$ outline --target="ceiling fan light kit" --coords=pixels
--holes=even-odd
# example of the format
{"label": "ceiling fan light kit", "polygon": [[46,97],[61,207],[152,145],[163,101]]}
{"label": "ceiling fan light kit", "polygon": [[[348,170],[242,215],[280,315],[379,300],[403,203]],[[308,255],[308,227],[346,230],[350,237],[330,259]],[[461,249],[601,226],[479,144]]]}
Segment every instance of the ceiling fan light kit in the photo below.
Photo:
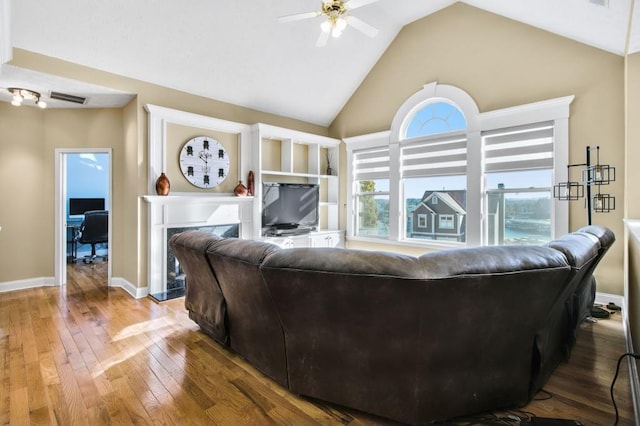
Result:
{"label": "ceiling fan light kit", "polygon": [[348,25],[353,27],[370,37],[375,37],[379,31],[376,28],[355,17],[348,14],[348,11],[373,3],[380,0],[323,0],[321,10],[314,12],[308,12],[280,17],[279,22],[289,22],[322,16],[327,18],[320,24],[321,32],[316,43],[316,47],[321,47],[326,45],[329,37],[337,38],[340,37]]}

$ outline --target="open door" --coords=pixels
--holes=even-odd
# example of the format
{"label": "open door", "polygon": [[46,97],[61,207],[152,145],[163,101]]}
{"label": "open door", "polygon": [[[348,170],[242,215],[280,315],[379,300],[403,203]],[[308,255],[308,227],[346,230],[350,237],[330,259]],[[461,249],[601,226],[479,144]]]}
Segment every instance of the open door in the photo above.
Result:
{"label": "open door", "polygon": [[[111,213],[112,197],[112,172],[111,149],[77,148],[79,149],[56,149],[55,160],[56,181],[55,214],[55,285],[64,285],[67,281],[67,265],[79,259],[82,263],[83,248],[74,243],[73,239],[79,229],[84,217],[82,210],[107,210]],[[111,256],[112,246],[112,219],[109,213],[108,223],[107,262],[107,285],[111,284],[112,270]]]}

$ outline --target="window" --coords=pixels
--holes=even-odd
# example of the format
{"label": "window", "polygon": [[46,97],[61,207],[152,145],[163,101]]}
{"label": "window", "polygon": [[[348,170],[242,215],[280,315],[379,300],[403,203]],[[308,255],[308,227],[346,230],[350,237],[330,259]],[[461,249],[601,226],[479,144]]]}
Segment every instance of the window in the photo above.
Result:
{"label": "window", "polygon": [[389,151],[388,146],[376,149],[367,149],[356,152],[353,156],[355,207],[355,235],[362,237],[389,238],[389,207],[390,203],[389,194]]}
{"label": "window", "polygon": [[454,216],[452,215],[447,214],[443,214],[439,216],[439,228],[445,230],[454,229]]}
{"label": "window", "polygon": [[441,101],[434,101],[428,103],[415,113],[408,126],[405,137],[409,138],[432,135],[466,129],[466,122],[463,115],[459,109],[452,104]]}
{"label": "window", "polygon": [[[572,96],[482,113],[468,93],[452,86],[431,83],[412,96],[399,108],[388,131],[344,139],[352,180],[348,186],[347,211],[352,219],[347,224],[347,236],[353,238],[372,236],[396,242],[416,244],[478,245],[529,243],[538,244],[568,231],[568,206],[553,199],[551,189],[557,176],[565,174],[568,161],[568,117]],[[363,181],[376,182],[373,186],[363,186]],[[365,217],[369,217],[369,226],[363,226]]]}
{"label": "window", "polygon": [[[424,229],[417,229],[411,226],[415,219],[411,216],[422,211],[412,206],[424,204],[434,215],[438,216],[452,212],[462,215],[466,215],[467,147],[466,135],[458,132],[451,135],[424,136],[401,142],[400,149],[401,174],[404,191],[404,202],[405,208],[403,214],[406,230],[404,234],[407,239],[451,240],[459,242],[466,242],[466,222],[462,220],[460,229],[455,232],[447,231],[455,229],[452,224],[446,228],[440,226],[434,227],[426,233]],[[453,106],[446,104],[450,109],[449,115],[455,114],[451,111]],[[464,120],[460,120],[459,125],[464,125]],[[447,229],[443,234],[442,229]]]}
{"label": "window", "polygon": [[500,244],[540,244],[552,240],[552,197],[551,193],[553,182],[553,123],[541,123],[533,125],[487,132],[483,134],[483,143],[485,170],[485,201],[487,216],[485,223],[485,243],[489,245]]}

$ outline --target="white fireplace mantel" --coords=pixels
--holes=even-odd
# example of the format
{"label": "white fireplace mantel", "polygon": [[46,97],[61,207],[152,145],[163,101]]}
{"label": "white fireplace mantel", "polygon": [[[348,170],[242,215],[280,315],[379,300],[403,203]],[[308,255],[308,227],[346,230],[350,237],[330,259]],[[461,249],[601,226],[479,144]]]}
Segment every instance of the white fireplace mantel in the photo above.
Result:
{"label": "white fireplace mantel", "polygon": [[155,193],[155,181],[162,171],[166,170],[167,157],[172,155],[167,152],[167,125],[171,123],[236,134],[238,138],[238,169],[241,176],[245,176],[252,164],[251,137],[251,126],[243,124],[173,109],[148,104],[144,106],[148,113],[148,194],[141,197],[148,205],[148,237],[147,241],[148,259],[148,286],[150,295],[166,291],[167,281],[167,228],[184,228],[234,224],[239,224],[239,237],[247,239],[252,238],[253,226],[255,215],[254,197],[238,197],[233,194],[190,192],[173,192],[168,196],[150,195]]}
{"label": "white fireplace mantel", "polygon": [[244,238],[251,238],[251,225],[254,197],[246,197],[211,195],[171,195],[167,196],[142,196],[149,205],[148,264],[148,277],[149,293],[154,294],[166,291],[167,281],[167,230],[171,228],[192,228],[217,225],[239,224],[239,237]]}

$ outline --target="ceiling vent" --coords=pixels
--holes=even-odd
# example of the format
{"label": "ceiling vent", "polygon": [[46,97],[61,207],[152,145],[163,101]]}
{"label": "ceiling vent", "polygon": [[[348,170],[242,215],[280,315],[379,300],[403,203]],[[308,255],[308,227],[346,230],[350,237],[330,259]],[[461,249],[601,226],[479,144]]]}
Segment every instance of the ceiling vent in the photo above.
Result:
{"label": "ceiling vent", "polygon": [[53,92],[53,90],[50,94],[50,98],[52,99],[64,101],[74,103],[81,104],[85,104],[87,99],[86,97],[77,96],[58,92]]}
{"label": "ceiling vent", "polygon": [[589,0],[590,3],[600,6],[608,8],[609,6],[609,0]]}

